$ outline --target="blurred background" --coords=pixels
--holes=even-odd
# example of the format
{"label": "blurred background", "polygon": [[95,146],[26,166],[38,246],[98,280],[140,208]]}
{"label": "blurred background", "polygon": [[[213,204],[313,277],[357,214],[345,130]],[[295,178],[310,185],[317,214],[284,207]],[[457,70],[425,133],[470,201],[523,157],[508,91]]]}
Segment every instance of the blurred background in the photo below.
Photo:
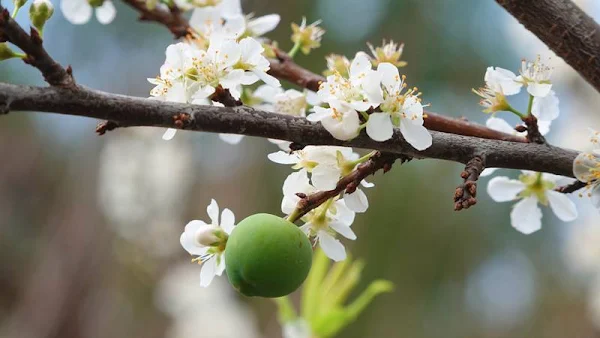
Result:
{"label": "blurred background", "polygon": [[[161,141],[162,128],[119,129],[99,138],[94,132],[96,120],[47,114],[14,112],[0,118],[0,299],[0,337],[158,337],[181,338],[206,337],[282,337],[271,300],[240,298],[221,277],[205,290],[199,286],[199,268],[179,245],[179,236],[188,220],[208,219],[205,209],[211,198],[233,210],[238,220],[257,212],[280,213],[281,185],[291,169],[269,162],[265,155],[278,149],[263,139],[247,138],[237,147],[221,142],[216,135],[182,131],[170,142]],[[479,203],[468,211],[454,212],[452,198],[462,167],[455,163],[427,160],[414,161],[371,179],[377,186],[367,192],[371,206],[366,214],[358,215],[353,227],[359,240],[345,243],[354,256],[367,262],[360,289],[377,277],[393,281],[397,290],[376,299],[355,323],[342,332],[339,337],[600,337],[600,225],[598,211],[578,197],[581,217],[572,223],[562,223],[544,209],[544,229],[527,237],[510,228],[510,203],[496,204],[484,193],[488,178],[481,181]],[[544,45],[492,0],[326,0],[286,1],[244,0],[245,13],[280,13],[283,22],[270,37],[289,50],[290,23],[306,16],[309,22],[322,18],[326,33],[321,48],[309,56],[298,55],[297,62],[318,73],[325,68],[324,56],[333,52],[352,56],[370,41],[377,46],[383,38],[405,43],[404,56],[409,85],[418,86],[431,110],[484,123],[486,119],[470,89],[482,85],[486,67],[493,65],[518,71],[521,59],[548,53]],[[44,30],[48,50],[61,64],[71,64],[78,83],[109,92],[147,97],[151,86],[145,79],[157,75],[167,45],[174,41],[166,29],[158,25],[137,22],[135,12],[117,1],[117,20],[104,27],[94,19],[80,27],[64,21],[57,0],[52,0],[57,11]],[[588,126],[600,129],[600,95],[559,59],[554,59],[554,87],[561,102],[561,114],[547,138],[556,145],[584,149]],[[0,82],[43,85],[39,72],[15,59],[0,63]],[[600,2],[593,0],[577,1],[592,16],[600,21]],[[28,26],[26,5],[18,20]],[[519,172],[504,170],[500,174],[516,177]],[[525,95],[512,106],[525,107]]]}

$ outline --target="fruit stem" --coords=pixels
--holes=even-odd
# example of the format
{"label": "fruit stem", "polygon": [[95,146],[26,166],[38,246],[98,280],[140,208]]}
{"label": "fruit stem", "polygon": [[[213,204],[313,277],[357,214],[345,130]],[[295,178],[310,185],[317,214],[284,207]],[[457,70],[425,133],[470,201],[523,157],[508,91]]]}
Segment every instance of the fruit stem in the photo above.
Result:
{"label": "fruit stem", "polygon": [[301,211],[299,208],[295,208],[292,212],[286,219],[291,222],[293,223],[298,220],[300,215]]}

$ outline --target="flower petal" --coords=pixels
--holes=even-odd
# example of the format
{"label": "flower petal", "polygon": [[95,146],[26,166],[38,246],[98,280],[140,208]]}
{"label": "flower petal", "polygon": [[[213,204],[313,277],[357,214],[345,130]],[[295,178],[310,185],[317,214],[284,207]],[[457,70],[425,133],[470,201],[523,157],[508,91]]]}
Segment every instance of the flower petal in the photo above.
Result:
{"label": "flower petal", "polygon": [[244,135],[233,134],[229,134],[221,133],[220,135],[219,133],[219,138],[223,141],[229,144],[236,145],[234,144],[239,144],[244,137]]}
{"label": "flower petal", "polygon": [[564,194],[556,191],[550,190],[545,192],[552,210],[557,217],[563,221],[567,222],[572,221],[576,219],[578,215],[576,207],[573,201],[572,201]]}
{"label": "flower petal", "polygon": [[391,121],[390,115],[387,113],[374,113],[369,116],[366,129],[367,133],[371,139],[381,142],[390,139],[393,135],[393,125]]}
{"label": "flower petal", "polygon": [[329,227],[333,229],[335,231],[346,238],[351,240],[355,240],[357,238],[355,234],[349,226],[341,222],[339,222],[333,221],[329,223]]}
{"label": "flower petal", "polygon": [[513,135],[516,134],[516,130],[507,122],[503,119],[495,117],[490,117],[486,122],[486,126],[491,129]]}
{"label": "flower petal", "polygon": [[499,177],[495,177],[490,180],[487,187],[487,191],[490,196],[494,201],[499,202],[504,202],[514,200],[521,191],[525,188],[525,184],[518,180],[513,180],[506,177],[503,176]]}
{"label": "flower petal", "polygon": [[500,168],[485,168],[480,175],[480,177],[486,177],[492,175],[495,171],[499,169]]}
{"label": "flower petal", "polygon": [[547,96],[540,97],[536,96],[533,100],[532,109],[532,113],[538,120],[543,121],[551,121],[555,119],[559,116],[559,100],[553,91],[551,89]]}
{"label": "flower petal", "polygon": [[340,177],[341,173],[340,169],[336,166],[330,165],[323,163],[316,166],[311,172],[311,181],[314,187],[320,190],[331,190],[335,188]]}
{"label": "flower petal", "polygon": [[529,82],[527,88],[528,93],[531,95],[535,97],[543,97],[547,96],[550,92],[552,87],[552,84],[547,83]]}
{"label": "flower petal", "polygon": [[528,197],[515,204],[510,215],[512,226],[520,232],[524,234],[530,234],[541,229],[542,224],[541,223],[542,213],[537,204],[537,199],[534,197]]}
{"label": "flower petal", "polygon": [[249,20],[247,30],[251,31],[252,35],[257,37],[265,34],[275,29],[279,23],[281,18],[278,14],[270,14],[253,19]]}
{"label": "flower petal", "polygon": [[306,116],[306,119],[312,122],[317,122],[331,115],[331,113],[330,109],[318,106],[313,107],[314,113],[310,114]]}
{"label": "flower petal", "polygon": [[235,215],[230,209],[226,208],[222,211],[221,215],[221,219],[220,226],[227,234],[231,234],[235,226]]}
{"label": "flower petal", "polygon": [[365,193],[360,189],[356,189],[353,193],[349,194],[345,193],[343,198],[347,207],[351,210],[355,212],[361,213],[367,210],[369,205],[367,197]]}
{"label": "flower petal", "polygon": [[283,151],[279,151],[277,152],[268,154],[267,156],[269,160],[276,163],[289,165],[290,164],[295,164],[299,162],[300,161],[298,157],[294,154],[290,154]]}
{"label": "flower petal", "polygon": [[345,249],[342,243],[338,240],[333,237],[325,231],[318,231],[318,241],[325,254],[331,259],[335,261],[342,261],[346,259],[346,254]]}
{"label": "flower petal", "polygon": [[167,141],[173,139],[178,129],[168,128],[165,132],[162,137],[163,140]]}
{"label": "flower petal", "polygon": [[592,203],[595,208],[600,209],[600,184],[597,184],[593,189],[591,193],[591,201]]}
{"label": "flower petal", "polygon": [[106,24],[104,25],[111,23],[114,19],[116,15],[116,9],[113,4],[112,1],[108,0],[104,0],[104,1],[101,7],[96,8],[95,14],[97,19],[101,24]]}
{"label": "flower petal", "polygon": [[91,18],[93,9],[86,0],[61,0],[60,5],[61,10],[65,19],[71,23],[77,25],[84,24],[88,22]]}
{"label": "flower petal", "polygon": [[211,224],[216,225],[220,224],[219,223],[219,218],[218,220],[219,214],[219,208],[217,202],[213,199],[211,199],[211,203],[207,207],[207,213],[209,217],[211,220]]}
{"label": "flower petal", "polygon": [[202,267],[200,273],[200,284],[202,287],[206,287],[210,285],[216,274],[217,266],[216,257],[212,256],[202,264]]}
{"label": "flower petal", "polygon": [[431,146],[432,142],[432,137],[428,130],[424,126],[408,122],[406,119],[402,119],[400,127],[401,132],[406,141],[417,150],[422,150],[426,149]]}

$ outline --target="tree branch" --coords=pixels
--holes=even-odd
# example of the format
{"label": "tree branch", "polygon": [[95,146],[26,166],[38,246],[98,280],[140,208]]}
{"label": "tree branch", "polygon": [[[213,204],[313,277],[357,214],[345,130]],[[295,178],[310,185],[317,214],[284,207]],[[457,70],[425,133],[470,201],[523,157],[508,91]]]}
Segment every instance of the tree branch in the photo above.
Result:
{"label": "tree branch", "polygon": [[484,160],[481,156],[477,155],[466,164],[464,171],[461,172],[461,176],[465,182],[456,188],[454,198],[455,205],[454,209],[458,211],[469,208],[477,203],[476,197],[477,191],[477,181],[481,173],[484,169]]}
{"label": "tree branch", "polygon": [[561,57],[595,88],[600,92],[600,26],[588,15],[570,0],[495,0],[530,31],[543,41],[548,47]]}
{"label": "tree branch", "polygon": [[182,16],[178,8],[174,4],[171,10],[167,10],[157,6],[153,9],[147,9],[146,1],[132,0],[123,0],[123,2],[133,8],[140,13],[139,21],[149,21],[161,24],[168,28],[175,38],[185,37],[189,33],[191,29],[187,20]]}
{"label": "tree branch", "polygon": [[310,195],[306,195],[301,193],[297,194],[300,199],[298,203],[292,219],[288,219],[293,223],[309,212],[324,203],[331,198],[345,192],[351,194],[356,190],[361,181],[370,175],[374,175],[378,170],[383,169],[384,174],[390,170],[393,164],[397,159],[401,159],[402,163],[411,159],[410,158],[399,154],[376,152],[370,159],[360,165],[349,174],[340,179],[333,190],[325,191],[320,191]]}
{"label": "tree branch", "polygon": [[417,158],[433,158],[453,161],[465,164],[477,155],[486,157],[486,166],[492,167],[530,170],[572,177],[572,164],[578,152],[548,145],[491,140],[432,131],[433,143],[431,147],[423,151],[417,151],[404,140],[399,130],[395,130],[393,138],[384,142],[374,141],[364,134],[350,141],[346,142],[335,139],[319,124],[300,118],[257,110],[247,106],[229,107],[220,107],[174,103],[107,93],[78,86],[74,89],[55,87],[44,88],[0,83],[0,107],[10,111],[34,111],[51,112],[68,115],[84,116],[116,122],[120,127],[137,126],[153,126],[211,132],[239,134],[285,140],[307,145],[335,145],[371,149],[399,154]]}
{"label": "tree branch", "polygon": [[37,31],[33,27],[29,36],[10,16],[9,12],[0,4],[0,41],[8,41],[14,44],[23,50],[27,55],[23,60],[27,63],[37,68],[43,75],[45,79],[50,85],[66,87],[74,86],[75,82],[72,76],[70,66],[65,70],[63,67],[50,57],[43,47],[42,40]]}
{"label": "tree branch", "polygon": [[555,191],[567,194],[575,192],[586,187],[587,187],[587,183],[582,182],[578,180],[568,185],[562,186],[555,188]]}

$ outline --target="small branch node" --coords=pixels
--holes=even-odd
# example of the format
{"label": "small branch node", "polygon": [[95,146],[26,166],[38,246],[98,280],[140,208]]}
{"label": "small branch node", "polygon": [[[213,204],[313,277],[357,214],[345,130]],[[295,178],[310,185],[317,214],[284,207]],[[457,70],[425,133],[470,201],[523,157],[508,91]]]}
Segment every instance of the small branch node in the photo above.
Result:
{"label": "small branch node", "polygon": [[477,203],[476,197],[477,193],[477,181],[481,173],[484,169],[484,159],[480,156],[476,156],[466,163],[465,168],[460,175],[464,182],[455,189],[453,200],[454,200],[454,210],[458,211],[469,208]]}
{"label": "small branch node", "polygon": [[555,191],[566,194],[572,193],[584,188],[587,186],[587,183],[583,182],[577,180],[577,181],[567,185],[558,187],[554,189]]}
{"label": "small branch node", "polygon": [[536,117],[532,115],[529,115],[522,118],[522,121],[525,123],[527,132],[527,138],[529,142],[541,144],[545,144],[546,142],[545,138],[540,132],[537,121]]}
{"label": "small branch node", "polygon": [[96,128],[96,132],[99,136],[104,135],[107,131],[111,131],[121,126],[117,123],[113,121],[106,121],[99,123]]}

